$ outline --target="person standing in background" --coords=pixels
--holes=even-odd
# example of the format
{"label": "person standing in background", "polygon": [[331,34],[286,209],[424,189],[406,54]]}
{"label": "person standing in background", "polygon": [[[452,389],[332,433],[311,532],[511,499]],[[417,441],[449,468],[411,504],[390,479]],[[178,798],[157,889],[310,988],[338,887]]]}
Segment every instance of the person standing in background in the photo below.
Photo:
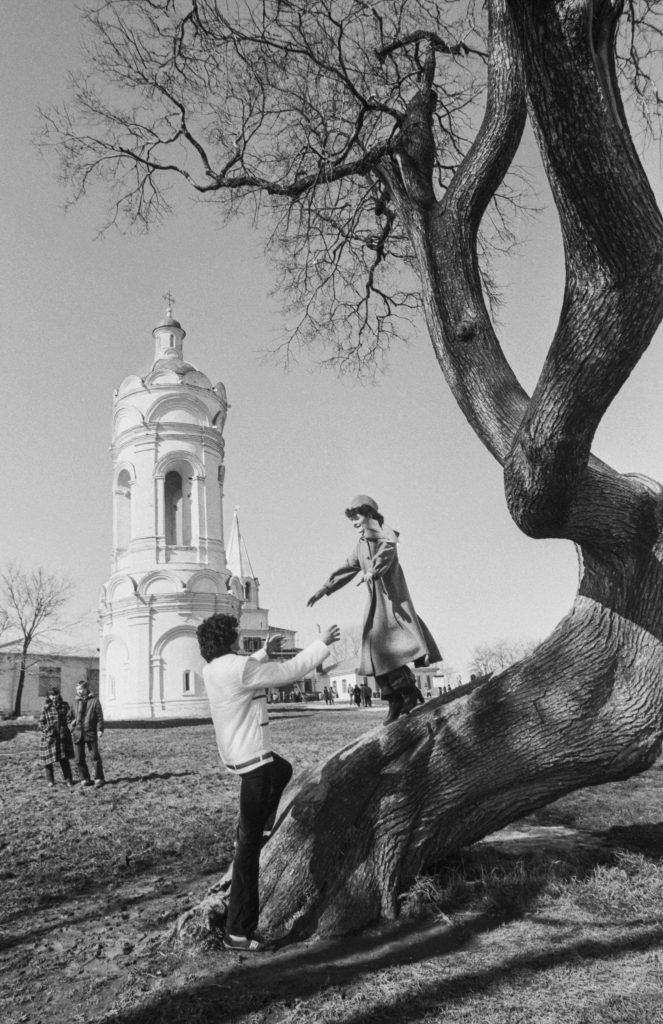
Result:
{"label": "person standing in background", "polygon": [[75,706],[69,717],[76,754],[77,777],[81,787],[93,786],[86,760],[86,749],[91,755],[94,763],[95,773],[94,786],[100,789],[105,783],[104,771],[98,744],[98,740],[104,733],[104,721],[102,707],[98,698],[92,694],[86,681],[82,680],[77,684]]}
{"label": "person standing in background", "polygon": [[53,766],[57,761],[60,765],[65,784],[71,787],[73,783],[70,759],[74,757],[74,747],[68,721],[70,714],[70,705],[62,699],[60,692],[56,687],[51,687],[48,692],[39,722],[41,732],[39,761],[45,772],[48,787],[53,787],[55,783]]}

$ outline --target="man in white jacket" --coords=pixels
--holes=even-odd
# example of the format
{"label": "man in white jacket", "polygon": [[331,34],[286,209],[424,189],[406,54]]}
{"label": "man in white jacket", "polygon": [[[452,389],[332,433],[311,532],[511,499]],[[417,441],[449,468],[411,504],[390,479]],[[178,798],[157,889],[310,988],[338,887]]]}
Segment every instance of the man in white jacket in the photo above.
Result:
{"label": "man in white jacket", "polygon": [[203,673],[221,760],[227,769],[241,777],[239,819],[224,943],[225,948],[258,952],[264,947],[253,935],[257,926],[259,913],[258,883],[260,850],[274,823],[280,798],[292,774],[292,766],[271,749],[266,689],[290,684],[310,672],[328,656],[330,645],[340,638],[338,626],[332,626],[323,633],[321,638],[287,661],[269,661],[269,656],[280,649],[281,636],[270,637],[261,650],[248,657],[238,655],[238,621],[233,616],[218,614],[203,621],[197,631],[201,654],[206,662]]}

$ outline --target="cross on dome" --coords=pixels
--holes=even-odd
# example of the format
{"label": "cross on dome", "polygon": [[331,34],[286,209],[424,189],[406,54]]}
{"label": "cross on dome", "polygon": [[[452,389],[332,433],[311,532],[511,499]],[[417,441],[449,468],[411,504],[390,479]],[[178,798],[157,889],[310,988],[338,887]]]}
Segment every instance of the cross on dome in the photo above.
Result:
{"label": "cross on dome", "polygon": [[169,288],[169,290],[162,297],[167,303],[167,310],[166,314],[168,318],[172,318],[172,308],[176,301]]}

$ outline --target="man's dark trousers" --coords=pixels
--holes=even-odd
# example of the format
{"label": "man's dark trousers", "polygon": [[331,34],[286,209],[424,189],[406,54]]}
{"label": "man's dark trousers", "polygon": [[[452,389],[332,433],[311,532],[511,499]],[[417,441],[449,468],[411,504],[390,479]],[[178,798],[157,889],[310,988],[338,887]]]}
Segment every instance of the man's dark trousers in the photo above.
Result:
{"label": "man's dark trousers", "polygon": [[226,931],[233,935],[251,937],[257,926],[259,915],[259,862],[264,833],[273,826],[281,796],[292,775],[292,765],[277,754],[273,754],[273,760],[252,771],[241,775],[239,818],[236,849],[233,864],[232,878]]}
{"label": "man's dark trousers", "polygon": [[82,738],[74,742],[76,757],[76,761],[77,773],[79,781],[90,781],[90,775],[86,761],[86,748],[91,755],[95,766],[95,780],[104,780],[103,766],[96,736],[94,739],[86,740]]}

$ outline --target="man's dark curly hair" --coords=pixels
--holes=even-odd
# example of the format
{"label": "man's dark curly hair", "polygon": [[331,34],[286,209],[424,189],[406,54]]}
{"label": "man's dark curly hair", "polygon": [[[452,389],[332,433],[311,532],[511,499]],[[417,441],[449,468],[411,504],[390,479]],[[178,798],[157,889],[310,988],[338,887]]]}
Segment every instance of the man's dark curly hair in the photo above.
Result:
{"label": "man's dark curly hair", "polygon": [[215,614],[204,620],[196,630],[201,655],[207,663],[217,658],[229,653],[238,636],[238,621],[234,616],[225,614]]}
{"label": "man's dark curly hair", "polygon": [[379,525],[382,526],[384,522],[384,516],[374,508],[368,505],[363,505],[353,508],[348,508],[344,511],[347,518],[351,519],[356,515],[365,515],[378,521]]}

